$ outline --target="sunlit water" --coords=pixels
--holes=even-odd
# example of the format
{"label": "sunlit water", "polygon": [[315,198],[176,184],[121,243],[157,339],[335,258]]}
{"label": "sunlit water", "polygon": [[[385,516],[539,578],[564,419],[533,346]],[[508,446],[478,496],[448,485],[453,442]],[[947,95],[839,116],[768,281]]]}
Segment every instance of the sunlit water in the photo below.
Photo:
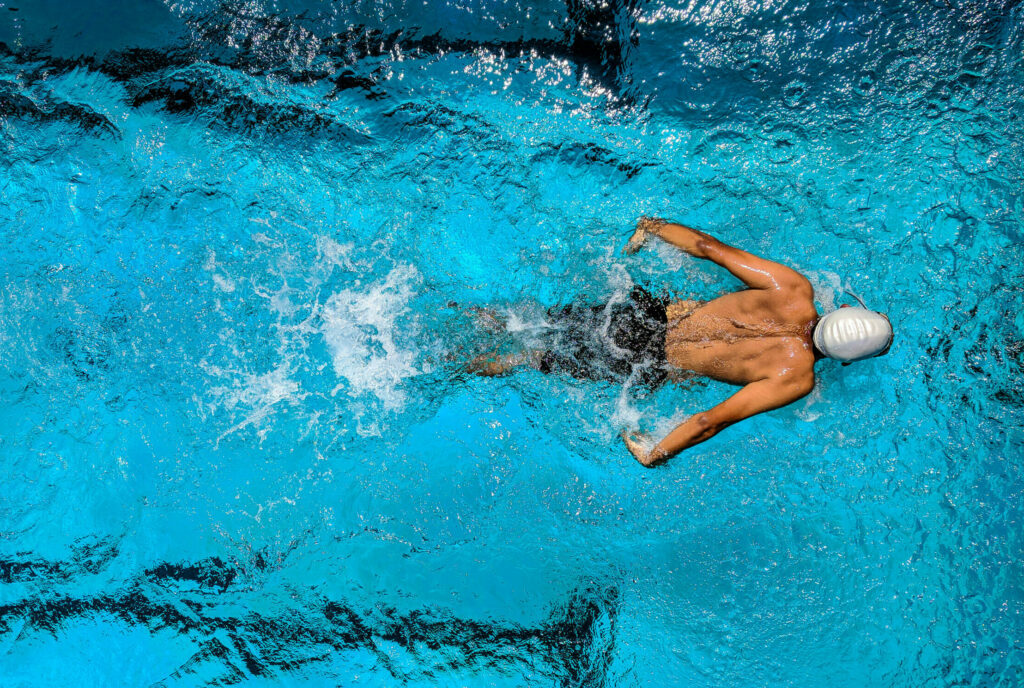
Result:
{"label": "sunlit water", "polygon": [[[0,686],[27,686],[1019,686],[1024,679],[1022,188],[1024,168],[1024,15],[1015,3],[507,3],[91,2],[0,0]],[[528,341],[554,304],[615,299],[634,285],[707,299],[738,286],[726,273],[660,246],[626,259],[618,251],[640,213],[673,216],[809,274],[823,311],[857,294],[890,316],[898,334],[889,356],[849,367],[820,363],[814,393],[791,407],[742,423],[655,471],[642,470],[616,438],[624,426],[659,433],[732,392],[720,383],[650,390],[524,372],[497,380],[460,374],[458,361],[488,345],[459,308],[494,305]]]}

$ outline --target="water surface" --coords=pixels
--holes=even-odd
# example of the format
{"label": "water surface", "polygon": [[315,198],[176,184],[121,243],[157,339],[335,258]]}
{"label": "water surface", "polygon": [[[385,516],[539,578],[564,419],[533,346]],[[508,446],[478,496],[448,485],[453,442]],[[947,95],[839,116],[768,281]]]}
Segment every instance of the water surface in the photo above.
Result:
{"label": "water surface", "polygon": [[[0,682],[5,686],[1016,686],[1024,679],[1022,269],[1024,18],[1017,3],[697,2],[139,2],[81,3],[0,2],[0,473]],[[641,213],[671,216],[807,273],[824,311],[857,294],[892,318],[897,335],[890,355],[846,368],[823,362],[813,394],[791,407],[746,421],[653,472],[641,469],[616,439],[623,426],[659,433],[732,393],[724,384],[648,391],[524,372],[502,379],[467,378],[451,361],[482,345],[458,307],[497,305],[527,337],[545,308],[579,298],[605,302],[635,285],[706,299],[738,287],[727,273],[661,246],[627,259],[618,252]]]}

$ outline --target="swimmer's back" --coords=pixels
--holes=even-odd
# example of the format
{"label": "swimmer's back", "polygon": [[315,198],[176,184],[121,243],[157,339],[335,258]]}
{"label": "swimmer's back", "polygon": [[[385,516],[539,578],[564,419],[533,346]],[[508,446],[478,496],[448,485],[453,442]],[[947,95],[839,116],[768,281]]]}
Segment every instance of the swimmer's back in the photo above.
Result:
{"label": "swimmer's back", "polygon": [[737,385],[744,385],[755,381],[788,373],[813,378],[814,357],[811,332],[817,317],[811,287],[798,282],[780,289],[752,289],[731,293],[702,304],[683,301],[669,304],[665,349],[666,359],[671,366]]}

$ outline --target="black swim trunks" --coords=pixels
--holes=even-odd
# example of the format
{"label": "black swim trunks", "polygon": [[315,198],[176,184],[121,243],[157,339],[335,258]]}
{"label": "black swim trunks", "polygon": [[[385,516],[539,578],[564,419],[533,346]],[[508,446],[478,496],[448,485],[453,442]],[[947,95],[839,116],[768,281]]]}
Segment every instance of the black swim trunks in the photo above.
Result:
{"label": "black swim trunks", "polygon": [[542,372],[564,373],[580,379],[622,381],[628,378],[652,387],[664,381],[666,376],[664,348],[669,297],[656,297],[640,287],[634,287],[625,300],[604,305],[573,304],[549,309],[547,314],[552,330],[548,333],[539,367]]}

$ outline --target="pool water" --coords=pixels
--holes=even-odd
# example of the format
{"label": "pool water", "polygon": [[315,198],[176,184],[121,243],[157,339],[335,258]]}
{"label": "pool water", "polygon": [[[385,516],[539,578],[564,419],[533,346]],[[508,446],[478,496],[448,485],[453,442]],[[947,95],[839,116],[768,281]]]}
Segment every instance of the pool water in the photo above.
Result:
{"label": "pool water", "polygon": [[[1024,8],[1015,2],[526,2],[280,2],[0,0],[0,686],[50,686],[1016,686],[1024,683],[1024,269],[1024,134]],[[508,319],[516,342],[536,336],[551,305],[618,298],[633,286],[707,299],[739,286],[726,272],[659,245],[627,258],[619,253],[638,215],[672,216],[809,275],[822,311],[850,301],[848,290],[891,317],[897,335],[889,356],[845,367],[821,362],[813,394],[790,407],[746,421],[651,472],[637,465],[616,436],[625,427],[658,434],[734,391],[719,383],[652,389],[524,372],[491,380],[463,374],[459,362],[494,345],[465,311],[486,306]]]}

